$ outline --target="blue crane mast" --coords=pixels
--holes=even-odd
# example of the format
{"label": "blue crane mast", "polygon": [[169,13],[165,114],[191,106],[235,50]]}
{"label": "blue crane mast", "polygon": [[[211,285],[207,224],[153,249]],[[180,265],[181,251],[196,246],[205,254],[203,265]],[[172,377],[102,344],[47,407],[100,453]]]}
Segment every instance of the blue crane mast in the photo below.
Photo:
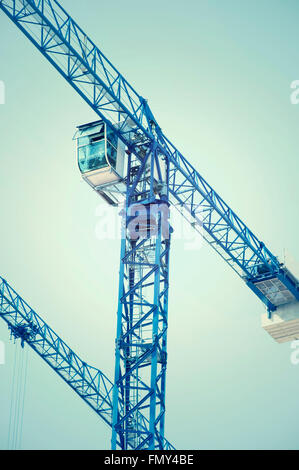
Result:
{"label": "blue crane mast", "polygon": [[98,115],[99,120],[78,127],[76,134],[79,167],[84,180],[109,204],[122,207],[122,231],[118,296],[115,372],[112,395],[112,449],[164,449],[165,390],[167,355],[168,296],[169,284],[169,258],[172,229],[169,220],[169,209],[174,206],[237,273],[266,306],[268,314],[263,327],[278,341],[284,341],[299,335],[298,307],[299,291],[297,279],[248,228],[164,134],[145,99],[140,96],[56,0],[0,0],[0,7],[6,14]]}

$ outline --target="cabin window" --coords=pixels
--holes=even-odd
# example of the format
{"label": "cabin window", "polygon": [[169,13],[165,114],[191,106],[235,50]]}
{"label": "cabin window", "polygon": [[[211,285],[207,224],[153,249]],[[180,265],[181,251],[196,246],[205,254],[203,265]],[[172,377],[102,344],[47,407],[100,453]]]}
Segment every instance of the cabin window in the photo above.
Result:
{"label": "cabin window", "polygon": [[120,168],[118,158],[119,150],[119,140],[114,130],[105,125],[101,122],[79,127],[77,140],[78,150],[78,162],[81,173],[87,173],[96,170],[101,170],[106,168],[110,170],[116,170],[117,167]]}
{"label": "cabin window", "polygon": [[103,134],[97,134],[87,137],[83,137],[78,139],[78,157],[79,167],[82,173],[105,167],[107,164],[105,153],[105,142]]}

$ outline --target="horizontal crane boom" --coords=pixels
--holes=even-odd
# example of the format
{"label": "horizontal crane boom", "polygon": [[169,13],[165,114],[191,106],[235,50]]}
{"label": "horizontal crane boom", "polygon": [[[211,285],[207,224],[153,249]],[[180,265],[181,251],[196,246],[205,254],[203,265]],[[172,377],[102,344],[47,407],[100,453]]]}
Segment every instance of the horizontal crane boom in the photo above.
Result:
{"label": "horizontal crane boom", "polygon": [[274,311],[278,306],[274,296],[264,288],[264,281],[275,279],[279,292],[284,292],[284,297],[279,299],[278,304],[299,299],[298,281],[291,274],[253,233],[161,131],[145,99],[141,97],[56,0],[0,0],[0,7],[101,118],[118,136],[137,157],[142,160],[142,156],[155,139],[158,146],[158,155],[169,160],[169,184],[170,200],[182,213],[192,225],[224,259],[245,281],[251,289],[264,303],[270,311]]}

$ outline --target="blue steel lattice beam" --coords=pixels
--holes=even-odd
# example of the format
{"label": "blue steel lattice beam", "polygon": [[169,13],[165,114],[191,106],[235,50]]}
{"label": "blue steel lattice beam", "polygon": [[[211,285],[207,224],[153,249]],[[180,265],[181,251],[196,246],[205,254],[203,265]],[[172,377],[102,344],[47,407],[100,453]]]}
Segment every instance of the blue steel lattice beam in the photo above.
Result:
{"label": "blue steel lattice beam", "polygon": [[[124,181],[127,185],[126,198],[126,214],[134,202],[146,204],[155,202],[154,194],[160,194],[163,187],[167,194],[165,202],[174,205],[190,223],[243,279],[253,291],[267,306],[270,311],[276,308],[272,295],[259,285],[262,281],[275,279],[284,285],[293,299],[299,299],[298,283],[259,239],[253,233],[164,135],[153,115],[146,100],[138,94],[60,5],[56,0],[0,0],[0,7],[100,117],[126,145],[128,150],[128,174]],[[162,240],[160,233],[144,241],[140,247],[138,242],[134,244],[127,234],[123,237],[120,274],[115,379],[113,398],[113,448],[118,444],[122,448],[163,448],[164,417],[165,407],[164,399],[166,363],[161,352],[166,352],[169,243]],[[137,176],[131,184],[130,164],[133,159]],[[145,159],[151,157],[150,170],[146,165]],[[149,339],[145,341],[145,330],[149,327]],[[145,378],[140,377],[145,370],[151,374]],[[162,168],[165,163],[167,168],[166,174]],[[147,422],[144,430],[139,427]],[[147,293],[149,286],[153,291]]]}
{"label": "blue steel lattice beam", "polygon": [[7,323],[12,335],[16,338],[20,338],[23,346],[25,342],[34,350],[58,373],[78,395],[94,409],[107,424],[111,425],[112,408],[111,393],[113,386],[112,382],[99,370],[88,365],[77,356],[74,352],[42,319],[16,292],[4,279],[0,277],[0,317]]}
{"label": "blue steel lattice beam", "polygon": [[[142,160],[142,152],[146,151],[153,141],[157,142],[159,158],[166,157],[169,162],[169,186],[170,200],[182,213],[192,225],[242,278],[271,310],[276,309],[253,285],[265,276],[260,274],[263,270],[269,276],[280,276],[281,281],[287,283],[294,297],[299,298],[298,288],[282,269],[277,259],[212,188],[167,138],[163,134],[150,109],[146,100],[137,93],[57,1],[53,0],[0,0],[0,7],[90,106],[108,125],[113,126],[118,135],[133,153]],[[155,123],[156,133],[152,129],[151,122]],[[131,127],[126,127],[129,122]]]}
{"label": "blue steel lattice beam", "polygon": [[[161,185],[165,187],[165,193],[161,199],[157,199],[154,187],[154,177],[156,161],[156,148],[154,145],[143,162],[152,171],[148,180],[140,169],[138,159],[131,154],[128,158],[127,190],[126,207],[124,211],[124,230],[121,243],[121,254],[119,284],[119,300],[118,305],[115,373],[115,386],[113,396],[113,425],[112,448],[116,449],[118,439],[124,448],[147,449],[164,449],[165,403],[165,390],[167,357],[166,348],[167,341],[170,235],[167,184],[168,177],[167,164],[161,173]],[[138,421],[142,415],[147,421],[149,426],[141,428]],[[137,233],[133,232],[136,226],[140,227]],[[135,210],[139,217],[133,218]],[[129,226],[134,222],[134,227]]]}
{"label": "blue steel lattice beam", "polygon": [[[0,276],[0,317],[6,322],[13,337],[21,340],[22,345],[27,344],[78,394],[111,428],[112,425],[112,396],[113,384],[103,372],[87,364],[79,358],[77,354],[62,340],[4,279]],[[175,448],[164,438],[163,444],[166,449],[170,450]],[[145,419],[140,418],[140,426],[146,429],[148,425]]]}

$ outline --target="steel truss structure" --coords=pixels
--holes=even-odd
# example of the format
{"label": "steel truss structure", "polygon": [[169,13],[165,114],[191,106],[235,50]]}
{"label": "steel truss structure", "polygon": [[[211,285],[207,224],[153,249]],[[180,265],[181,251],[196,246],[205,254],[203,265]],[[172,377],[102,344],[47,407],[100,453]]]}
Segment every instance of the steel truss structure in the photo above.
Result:
{"label": "steel truss structure", "polygon": [[[56,0],[0,0],[0,8],[26,36],[127,147],[127,174],[123,181],[126,189],[119,192],[119,202],[125,199],[123,233],[121,247],[116,345],[115,377],[113,385],[100,371],[84,366],[81,360],[73,370],[74,362],[68,362],[66,352],[71,352],[58,337],[49,343],[59,345],[52,352],[47,339],[51,330],[44,324],[40,329],[38,316],[32,324],[38,328],[39,344],[26,331],[23,335],[20,313],[0,314],[10,324],[13,333],[29,343],[64,379],[67,374],[74,374],[74,381],[68,376],[67,382],[88,402],[107,423],[112,425],[112,449],[163,449],[171,447],[164,438],[165,398],[165,380],[167,357],[167,335],[170,233],[167,211],[169,206],[177,208],[188,221],[242,278],[267,307],[270,315],[278,306],[276,298],[263,283],[273,279],[289,299],[299,299],[299,289],[296,280],[269,250],[249,229],[162,132],[146,100],[140,96]],[[139,236],[133,237],[130,227],[132,212],[138,205],[147,212],[139,222]],[[153,217],[148,212],[151,208],[159,206]],[[140,229],[145,222],[144,234]],[[77,388],[77,383],[86,388]],[[4,280],[1,285],[8,287]],[[44,330],[47,334],[39,335]]]}
{"label": "steel truss structure", "polygon": [[[121,254],[117,327],[115,373],[115,386],[113,400],[113,424],[112,449],[116,449],[117,437],[121,442],[123,448],[144,449],[142,448],[163,449],[165,410],[165,382],[167,355],[166,351],[167,337],[170,231],[168,219],[168,195],[164,194],[164,199],[157,201],[155,193],[154,170],[156,162],[156,150],[151,148],[140,166],[137,158],[130,153],[128,159],[127,188],[126,206],[124,212],[125,221],[121,245]],[[140,416],[145,416],[150,424],[145,433],[139,425]],[[150,178],[144,178],[144,171],[146,167],[150,168]],[[134,217],[133,210],[140,213],[140,209],[144,209],[144,214],[139,214],[139,218]],[[152,233],[143,233],[144,237],[140,236],[141,226],[145,232],[152,231]],[[167,188],[167,175],[163,181]],[[133,231],[138,224],[139,231]],[[169,174],[166,167],[165,175]],[[133,222],[136,226],[130,227]]]}
{"label": "steel truss structure", "polygon": [[[44,321],[3,278],[0,277],[0,317],[6,322],[13,337],[20,340],[23,347],[25,342],[89,405],[104,421],[107,424],[112,427],[113,382],[101,371],[85,363],[78,356]],[[164,438],[160,437],[164,449],[171,450],[175,448]],[[148,427],[148,422],[144,419],[139,419],[140,429],[144,429],[144,433]]]}

